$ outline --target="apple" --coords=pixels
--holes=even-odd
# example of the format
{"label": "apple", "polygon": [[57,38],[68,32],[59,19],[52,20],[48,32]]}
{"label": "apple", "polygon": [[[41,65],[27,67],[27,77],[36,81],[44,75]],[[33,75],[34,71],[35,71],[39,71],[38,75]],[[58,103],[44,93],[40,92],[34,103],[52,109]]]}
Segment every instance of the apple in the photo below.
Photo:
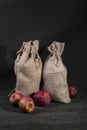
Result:
{"label": "apple", "polygon": [[47,91],[41,90],[37,92],[36,92],[33,97],[33,98],[35,102],[38,106],[44,106],[49,105],[51,101],[51,97],[49,93]]}
{"label": "apple", "polygon": [[35,107],[34,102],[32,98],[28,96],[25,96],[21,99],[20,100],[18,104],[19,107],[22,111],[27,112],[29,113],[34,111]]}
{"label": "apple", "polygon": [[18,106],[18,104],[19,100],[23,98],[24,96],[24,95],[18,92],[15,92],[11,94],[9,98],[9,101],[12,105],[17,106]]}
{"label": "apple", "polygon": [[77,88],[74,86],[70,86],[69,89],[70,97],[72,98],[77,96]]}

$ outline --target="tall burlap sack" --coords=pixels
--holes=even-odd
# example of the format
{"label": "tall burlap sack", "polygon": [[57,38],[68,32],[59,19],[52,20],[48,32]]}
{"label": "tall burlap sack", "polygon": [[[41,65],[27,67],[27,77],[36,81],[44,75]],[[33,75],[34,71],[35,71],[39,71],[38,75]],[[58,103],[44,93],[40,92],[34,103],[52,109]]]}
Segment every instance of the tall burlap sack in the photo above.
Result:
{"label": "tall burlap sack", "polygon": [[48,49],[50,53],[50,54],[47,58],[44,65],[43,72],[43,80],[44,84],[43,89],[47,91],[51,94],[53,102],[54,101],[65,103],[69,103],[71,100],[69,96],[69,92],[67,80],[67,70],[65,66],[62,61],[61,56],[63,52],[65,43],[58,42],[54,41],[48,48]]}
{"label": "tall burlap sack", "polygon": [[39,89],[41,78],[42,66],[42,62],[40,57],[38,53],[39,46],[39,42],[38,40],[34,40],[36,41],[23,42],[23,44],[19,51],[18,50],[18,55],[15,61],[14,70],[15,70],[16,80],[16,86],[15,90],[16,92],[20,92],[27,96],[27,95],[31,95],[29,94],[39,91]]}

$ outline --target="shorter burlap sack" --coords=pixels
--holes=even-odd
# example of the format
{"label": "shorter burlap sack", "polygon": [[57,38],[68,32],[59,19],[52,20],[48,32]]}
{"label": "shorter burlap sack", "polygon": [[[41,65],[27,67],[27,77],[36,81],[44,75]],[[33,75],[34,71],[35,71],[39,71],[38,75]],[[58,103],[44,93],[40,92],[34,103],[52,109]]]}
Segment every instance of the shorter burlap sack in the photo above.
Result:
{"label": "shorter burlap sack", "polygon": [[65,66],[62,61],[61,56],[63,52],[65,43],[58,42],[54,41],[48,48],[48,49],[50,53],[50,54],[47,58],[44,65],[43,72],[43,79],[44,85],[42,89],[46,90],[47,91],[51,94],[53,102],[54,101],[65,103],[69,103],[71,100],[69,96],[69,92],[67,80],[67,70]]}
{"label": "shorter burlap sack", "polygon": [[17,58],[16,58],[14,67],[16,78],[16,86],[15,90],[16,92],[20,92],[27,96],[28,95],[32,94],[30,93],[34,93],[38,91],[39,91],[39,89],[41,78],[42,66],[42,62],[40,57],[38,53],[39,46],[39,42],[38,40],[34,40],[36,41],[23,42],[23,44],[19,51],[18,52]]}

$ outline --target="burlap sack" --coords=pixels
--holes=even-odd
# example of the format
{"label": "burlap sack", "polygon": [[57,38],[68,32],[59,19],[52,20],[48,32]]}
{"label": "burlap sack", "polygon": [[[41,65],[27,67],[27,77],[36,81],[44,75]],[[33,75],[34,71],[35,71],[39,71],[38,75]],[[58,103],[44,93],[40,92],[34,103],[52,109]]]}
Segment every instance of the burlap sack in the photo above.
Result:
{"label": "burlap sack", "polygon": [[25,95],[30,95],[30,94],[38,91],[39,89],[41,78],[42,66],[42,62],[40,57],[38,53],[39,45],[39,41],[37,40],[34,41],[24,42],[21,48],[18,52],[18,55],[15,61],[15,65],[14,67],[16,78],[16,86],[15,90],[16,92],[20,92],[24,94]]}
{"label": "burlap sack", "polygon": [[50,54],[47,58],[44,65],[43,72],[43,80],[44,84],[43,89],[47,91],[51,94],[53,102],[54,101],[65,103],[69,103],[71,100],[69,96],[69,93],[67,81],[67,71],[65,66],[62,61],[61,56],[64,49],[64,47],[65,43],[58,42],[54,41],[48,48],[48,49],[50,53]]}

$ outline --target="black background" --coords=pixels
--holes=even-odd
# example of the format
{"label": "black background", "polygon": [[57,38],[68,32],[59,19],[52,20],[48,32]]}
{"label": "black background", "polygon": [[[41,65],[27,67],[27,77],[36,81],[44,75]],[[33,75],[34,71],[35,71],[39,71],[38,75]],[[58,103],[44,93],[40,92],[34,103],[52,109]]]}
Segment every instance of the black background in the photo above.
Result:
{"label": "black background", "polygon": [[[23,128],[28,129],[26,128],[39,129],[44,129],[48,127],[53,130],[58,129],[70,129],[74,130],[79,129],[84,130],[87,128],[86,121],[87,121],[86,114],[86,108],[87,110],[86,102],[87,82],[86,84],[87,70],[87,41],[87,7],[86,0],[58,0],[54,1],[54,0],[50,1],[50,0],[45,1],[37,0],[0,0],[0,93],[1,97],[0,101],[1,105],[0,104],[1,109],[2,117],[0,124],[2,129],[9,129],[13,127],[17,129],[18,128],[17,124],[19,124],[19,129]],[[68,106],[64,105],[57,107],[57,104],[52,104],[51,107],[43,108],[36,108],[35,115],[31,116],[21,113],[19,117],[19,110],[9,105],[8,100],[8,94],[15,86],[16,81],[14,73],[14,61],[16,58],[16,52],[21,46],[23,41],[35,40],[36,39],[40,41],[40,46],[39,53],[42,59],[43,63],[45,59],[48,55],[47,46],[51,44],[54,40],[59,41],[63,41],[66,43],[64,52],[62,56],[64,64],[66,65],[68,72],[68,84],[77,86],[78,92],[78,97]],[[58,113],[58,109],[60,113],[62,109],[67,110],[66,115],[64,117],[64,110],[62,115]],[[56,111],[52,116],[48,114],[53,112],[51,111]],[[50,120],[50,119],[55,120],[56,124]],[[21,126],[21,124],[26,124],[26,127]],[[65,120],[61,120],[61,116],[63,116]],[[14,117],[15,115],[15,118],[12,123],[11,121]],[[5,118],[10,118],[7,122]],[[58,114],[59,116],[51,118]],[[43,117],[41,114],[44,112]],[[77,111],[78,115],[75,115]],[[81,114],[79,118],[79,113]],[[69,120],[67,120],[67,115]],[[45,122],[46,118],[48,120]],[[20,122],[20,117],[21,119],[21,123]],[[24,121],[22,118],[25,118]],[[83,125],[80,123],[83,122]],[[68,111],[69,111],[69,115],[68,115]],[[77,120],[73,120],[77,118]],[[36,123],[35,125],[35,121],[37,121]],[[73,112],[73,119],[72,117]],[[70,122],[68,122],[71,121],[71,125]],[[8,128],[7,126],[8,123]],[[56,113],[57,110],[57,114]]]}

